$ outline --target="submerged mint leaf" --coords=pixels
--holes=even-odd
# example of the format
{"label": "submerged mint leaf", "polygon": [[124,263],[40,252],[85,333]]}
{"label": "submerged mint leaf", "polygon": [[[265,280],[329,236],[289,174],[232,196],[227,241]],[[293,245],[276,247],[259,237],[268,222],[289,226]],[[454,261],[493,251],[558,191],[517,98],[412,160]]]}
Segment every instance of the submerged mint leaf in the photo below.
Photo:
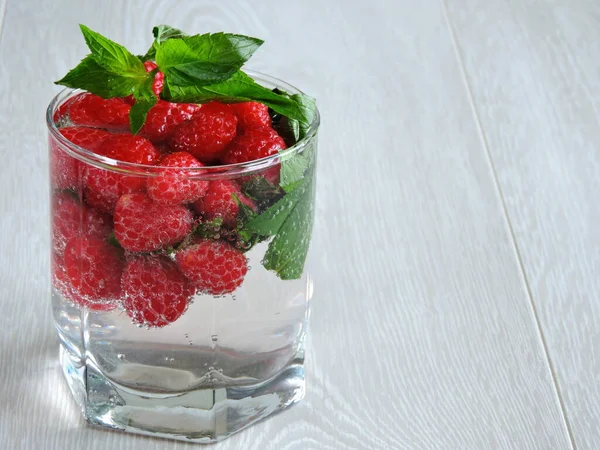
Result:
{"label": "submerged mint leaf", "polygon": [[313,225],[313,184],[308,181],[308,186],[293,209],[280,228],[277,234],[270,243],[262,263],[266,269],[275,271],[282,280],[298,279],[302,276],[311,238]]}
{"label": "submerged mint leaf", "polygon": [[134,96],[135,102],[132,106],[129,114],[130,122],[130,129],[133,134],[137,134],[144,124],[149,111],[153,106],[157,104],[158,100],[153,91],[152,86],[152,79],[147,79],[149,80],[134,91]]}
{"label": "submerged mint leaf", "polygon": [[181,37],[177,39],[169,39],[156,45],[156,62],[160,69],[173,85],[184,86],[201,86],[213,84],[227,79],[243,65],[263,42],[258,39],[240,35],[221,33],[216,33]]}
{"label": "submerged mint leaf", "polygon": [[142,61],[121,45],[93,31],[84,25],[79,25],[84,36],[87,45],[97,63],[108,71],[125,77],[129,76],[135,78],[144,79],[147,75]]}

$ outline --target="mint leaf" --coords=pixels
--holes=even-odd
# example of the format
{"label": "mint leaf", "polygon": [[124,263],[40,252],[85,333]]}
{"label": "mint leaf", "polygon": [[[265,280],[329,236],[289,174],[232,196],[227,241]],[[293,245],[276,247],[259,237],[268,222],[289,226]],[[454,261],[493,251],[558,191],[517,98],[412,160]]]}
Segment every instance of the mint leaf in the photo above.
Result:
{"label": "mint leaf", "polygon": [[186,36],[186,33],[176,28],[164,24],[153,27],[153,35],[158,43],[161,43],[169,39],[176,38],[180,38]]}
{"label": "mint leaf", "polygon": [[121,45],[116,43],[83,25],[79,25],[84,36],[87,45],[97,63],[111,73],[118,74],[124,77],[130,77],[142,79],[146,78],[147,74],[142,61]]}
{"label": "mint leaf", "polygon": [[149,78],[146,82],[138,87],[134,92],[135,103],[133,104],[129,114],[131,132],[136,135],[142,127],[149,111],[158,101],[158,100],[152,89],[153,79]]}
{"label": "mint leaf", "polygon": [[150,48],[147,52],[142,58],[143,61],[151,60],[155,58],[156,51],[156,47],[161,43],[169,39],[173,39],[180,38],[186,36],[184,32],[168,25],[160,25],[154,27],[152,31],[154,36],[155,40]]}
{"label": "mint leaf", "polygon": [[310,185],[289,215],[270,244],[263,260],[263,264],[266,269],[275,271],[282,280],[300,279],[304,270],[304,266],[309,247],[313,224],[313,192],[312,183]]}
{"label": "mint leaf", "polygon": [[172,84],[180,86],[202,86],[217,83],[227,79],[243,65],[263,42],[258,39],[240,35],[219,33],[180,37],[179,39],[169,39],[155,46],[156,50],[156,63]]}
{"label": "mint leaf", "polygon": [[[134,94],[152,81],[154,75],[147,73],[142,62],[122,46],[89,29],[85,25],[80,25],[85,40],[92,53],[85,58],[63,78],[55,83],[76,89],[82,89],[105,98],[120,97]],[[142,104],[137,108],[142,110]],[[144,97],[141,93],[137,97]]]}
{"label": "mint leaf", "polygon": [[54,83],[76,89],[82,89],[105,98],[120,97],[132,94],[139,82],[137,79],[126,77],[111,73],[97,63],[92,55],[87,55],[81,62],[64,77],[60,80]]}
{"label": "mint leaf", "polygon": [[285,193],[279,186],[271,184],[264,176],[255,176],[243,185],[242,190],[243,194],[253,200],[257,206],[259,211],[263,211],[282,197]]}
{"label": "mint leaf", "polygon": [[249,76],[241,71],[237,71],[228,79],[219,83],[204,86],[196,85],[189,85],[181,86],[166,77],[163,95],[166,100],[177,102],[204,103],[214,100],[228,103],[254,101],[261,102],[280,114],[296,120],[300,123],[300,130],[306,133],[313,121],[316,113],[314,100],[302,94],[296,94],[291,96],[278,94],[258,84]]}
{"label": "mint leaf", "polygon": [[293,186],[294,183],[301,179],[309,166],[310,160],[303,152],[292,156],[282,162],[280,172],[280,184],[287,193],[290,189],[287,186]]}

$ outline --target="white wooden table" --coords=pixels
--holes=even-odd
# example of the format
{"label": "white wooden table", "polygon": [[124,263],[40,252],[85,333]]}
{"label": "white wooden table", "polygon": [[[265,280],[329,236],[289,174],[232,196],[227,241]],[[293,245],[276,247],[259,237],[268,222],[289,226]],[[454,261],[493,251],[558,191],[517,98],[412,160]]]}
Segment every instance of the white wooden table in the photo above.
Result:
{"label": "white wooden table", "polygon": [[316,283],[308,361],[308,395],[303,403],[214,447],[220,449],[599,449],[600,437],[600,3],[596,0],[303,0],[298,2],[199,0],[0,0],[0,157],[0,448],[9,450],[182,449],[192,445],[94,429],[86,426],[69,396],[59,370],[49,302],[47,166],[44,115],[46,105],[58,89],[52,84],[87,53],[76,24],[83,23],[141,53],[150,41],[152,25],[166,23],[194,32],[225,30],[258,36],[267,41],[249,66],[292,82],[318,98],[323,120],[320,141],[318,216],[311,258]]}

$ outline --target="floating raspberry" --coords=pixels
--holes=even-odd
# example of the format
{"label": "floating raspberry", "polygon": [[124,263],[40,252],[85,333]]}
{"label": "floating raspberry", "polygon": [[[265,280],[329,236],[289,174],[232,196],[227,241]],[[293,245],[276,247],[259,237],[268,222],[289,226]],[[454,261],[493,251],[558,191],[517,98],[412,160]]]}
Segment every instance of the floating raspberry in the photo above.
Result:
{"label": "floating raspberry", "polygon": [[121,293],[120,282],[123,266],[122,251],[116,247],[109,244],[104,240],[94,237],[74,237],[67,243],[64,254],[64,265],[73,289],[89,301],[98,303],[107,300],[118,299]]}
{"label": "floating raspberry", "polygon": [[213,162],[219,159],[228,144],[232,141],[236,134],[237,118],[229,106],[216,102],[212,102],[202,106],[198,112],[194,114],[191,120],[183,123],[176,128],[169,142],[170,147],[176,151],[186,151],[202,162]]}
{"label": "floating raspberry", "polygon": [[185,206],[170,206],[154,203],[150,198],[143,194],[126,194],[119,199],[116,205],[114,215],[114,224],[115,236],[123,248],[132,251],[149,252],[167,247],[181,241],[191,230],[193,219],[192,213]]}
{"label": "floating raspberry", "polygon": [[[158,203],[174,205],[188,203],[195,201],[202,197],[208,189],[208,181],[200,180],[193,180],[188,172],[175,169],[165,169],[162,173],[152,178],[148,178],[147,187],[148,196],[153,200]],[[205,166],[197,160],[191,154],[184,152],[177,152],[166,156],[161,160],[160,165],[165,167],[188,168],[201,168]]]}
{"label": "floating raspberry", "polygon": [[244,102],[242,103],[237,103],[230,105],[238,119],[238,131],[242,132],[251,128],[269,128],[273,125],[269,113],[269,109],[266,105],[256,102]]}
{"label": "floating raspberry", "polygon": [[119,304],[115,301],[111,301],[93,302],[76,292],[71,285],[71,282],[67,274],[62,256],[54,253],[51,260],[52,272],[52,283],[54,287],[63,297],[63,298],[80,307],[83,307],[95,311],[110,311],[116,308]]}
{"label": "floating raspberry", "polygon": [[[254,128],[246,130],[243,134],[236,137],[227,148],[221,160],[225,164],[233,164],[246,162],[260,159],[277,154],[279,150],[287,148],[283,139],[278,135],[276,131],[270,128]],[[279,184],[279,179],[280,165],[276,164],[260,173],[271,183],[275,185]]]}
{"label": "floating raspberry", "polygon": [[163,327],[177,320],[184,312],[195,290],[189,281],[181,274],[176,265],[165,257],[147,256],[141,256],[130,260],[126,264],[122,279],[122,284],[125,297],[123,304],[126,312],[132,319],[134,323],[151,327]]}
{"label": "floating raspberry", "polygon": [[73,101],[68,103],[65,107],[70,122],[74,125],[79,125],[104,128],[115,130],[127,130],[129,127],[129,114],[131,106],[120,98],[116,98],[104,99],[96,95],[88,93],[83,93],[76,97]]}
{"label": "floating raspberry", "polygon": [[[79,185],[79,161],[66,153],[56,142],[52,142],[51,146],[50,161],[52,187],[59,189],[77,189]],[[76,145],[91,151],[94,151],[103,140],[111,134],[107,131],[99,129],[82,127],[66,127],[59,130],[64,137]]]}
{"label": "floating raspberry", "polygon": [[145,122],[140,132],[144,136],[154,143],[159,143],[168,139],[173,133],[177,126],[186,121],[191,119],[194,114],[200,109],[200,105],[184,103],[172,103],[161,100],[153,107],[149,111]]}
{"label": "floating raspberry", "polygon": [[[105,212],[112,213],[116,203],[120,196],[126,193],[141,192],[145,190],[146,181],[143,175],[137,176],[130,176],[91,166],[86,168],[84,175],[84,191],[86,202],[91,206]],[[98,154],[121,161],[139,164],[153,165],[159,161],[160,153],[148,140],[142,137],[124,134],[112,135],[103,141],[96,150]]]}
{"label": "floating raspberry", "polygon": [[94,236],[102,239],[108,236],[112,230],[112,220],[110,216],[101,213],[91,208],[87,208],[79,203],[75,197],[66,193],[59,193],[52,198],[52,226],[53,248],[59,255],[63,254],[67,242],[74,237],[79,236]]}
{"label": "floating raspberry", "polygon": [[227,243],[221,241],[205,240],[198,240],[196,243],[176,253],[176,261],[179,268],[186,277],[202,292],[212,295],[222,295],[232,292],[241,285],[247,272],[247,260],[243,253]]}
{"label": "floating raspberry", "polygon": [[229,180],[217,180],[209,182],[207,191],[204,196],[193,204],[194,208],[205,220],[211,221],[216,218],[222,218],[224,226],[231,227],[235,227],[239,207],[234,198],[234,194],[241,202],[255,210],[254,202],[242,194],[237,184]]}

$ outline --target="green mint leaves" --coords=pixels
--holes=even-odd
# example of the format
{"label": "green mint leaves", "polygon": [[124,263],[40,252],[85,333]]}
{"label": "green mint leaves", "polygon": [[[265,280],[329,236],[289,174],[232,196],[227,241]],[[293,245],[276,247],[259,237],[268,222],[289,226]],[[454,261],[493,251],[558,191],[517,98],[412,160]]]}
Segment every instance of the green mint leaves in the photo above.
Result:
{"label": "green mint leaves", "polygon": [[175,28],[163,24],[153,28],[154,42],[145,56],[135,56],[124,47],[82,25],[81,30],[91,53],[64,77],[55,83],[72,88],[82,89],[105,98],[132,96],[137,100],[130,114],[131,131],[136,134],[143,126],[148,112],[158,100],[150,94],[154,73],[146,72],[143,62],[155,60],[159,70],[164,74],[164,88],[160,98],[171,102],[204,103],[215,100],[232,103],[236,102],[257,101],[265,104],[275,111],[288,118],[297,140],[305,135],[313,122],[316,110],[314,100],[303,94],[290,95],[281,91],[272,91],[258,84],[249,76],[240,70],[242,66],[263,43],[261,39],[229,33],[209,33],[190,36]]}
{"label": "green mint leaves", "polygon": [[239,227],[238,232],[245,241],[253,244],[272,237],[263,261],[263,266],[268,270],[272,270],[283,280],[297,279],[302,275],[311,237],[313,222],[315,150],[314,142],[301,153],[296,154],[281,163],[279,188],[285,195],[277,194],[277,189],[261,177],[254,178],[244,186],[244,191],[256,201],[267,196],[276,200],[259,214],[253,214],[241,210],[238,214]]}
{"label": "green mint leaves", "polygon": [[[148,113],[159,100],[188,103],[205,103],[216,100],[226,103],[254,101],[265,104],[270,108],[274,125],[279,124],[289,146],[295,143],[309,133],[317,113],[314,99],[303,94],[292,94],[276,89],[272,90],[261,85],[241,70],[243,65],[264,42],[259,39],[230,33],[213,33],[190,35],[167,25],[153,27],[154,42],[144,56],[135,56],[121,45],[81,25],[81,29],[90,53],[79,64],[56,83],[75,89],[81,89],[105,98],[133,96],[135,102],[130,111],[130,128],[135,135],[142,128]],[[300,278],[303,272],[313,225],[315,154],[315,142],[311,141],[301,153],[282,158],[279,185],[272,185],[263,177],[254,177],[243,187],[243,193],[255,201],[258,212],[234,197],[239,209],[236,228],[227,230],[217,221],[200,224],[195,232],[199,237],[220,239],[220,233],[225,232],[240,245],[241,249],[248,250],[258,243],[268,240],[269,244],[263,260],[263,266],[284,280]],[[164,84],[159,99],[153,91],[153,84],[157,70],[164,74]],[[146,72],[145,61],[155,61],[158,68],[150,72]]]}
{"label": "green mint leaves", "polygon": [[133,133],[137,133],[145,121],[147,112],[157,101],[151,89],[154,75],[146,72],[143,62],[124,47],[91,30],[87,26],[81,25],[81,30],[91,54],[84,58],[79,65],[72,70],[63,78],[55,83],[69,87],[82,89],[105,98],[120,97],[133,95],[136,100],[136,104],[132,109],[130,115],[131,129]]}
{"label": "green mint leaves", "polygon": [[239,70],[243,64],[247,61],[263,42],[257,39],[239,35],[220,33],[199,35],[167,40],[157,46],[155,59],[158,66],[172,85],[179,86],[201,86],[213,84],[226,80]]}

